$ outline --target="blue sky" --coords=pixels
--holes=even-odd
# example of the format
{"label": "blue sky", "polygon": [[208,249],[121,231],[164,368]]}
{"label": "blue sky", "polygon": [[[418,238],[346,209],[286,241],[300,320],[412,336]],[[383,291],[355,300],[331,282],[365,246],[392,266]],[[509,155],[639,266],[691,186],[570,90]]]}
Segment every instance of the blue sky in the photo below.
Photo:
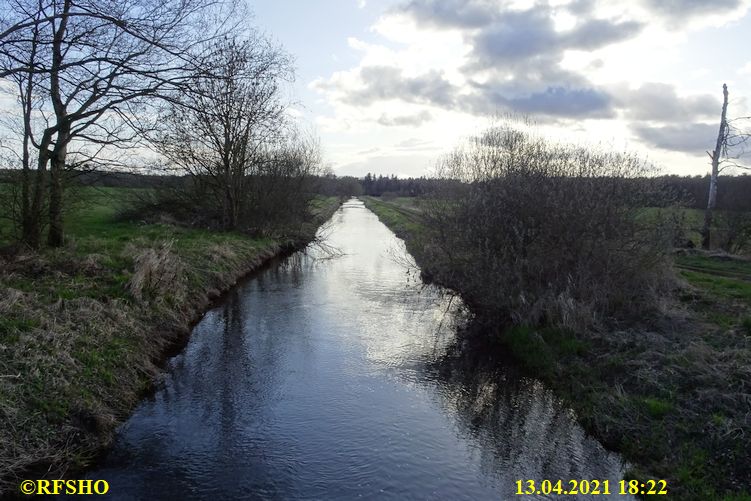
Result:
{"label": "blue sky", "polygon": [[722,82],[728,82],[731,94],[731,116],[749,115],[751,71],[749,0],[635,0],[629,3],[609,0],[320,0],[259,0],[251,4],[256,26],[278,41],[296,58],[297,78],[293,91],[303,120],[312,125],[321,138],[326,160],[338,174],[362,175],[368,172],[417,176],[429,172],[436,159],[464,138],[487,126],[495,113],[524,113],[537,121],[541,132],[560,140],[601,144],[637,152],[670,173],[703,174],[708,168],[705,150],[711,147],[719,115]]}
{"label": "blue sky", "polygon": [[380,2],[378,7],[366,4],[361,8],[356,0],[318,0],[314,1],[294,0],[256,0],[251,4],[256,25],[273,38],[279,40],[296,59],[299,80],[309,82],[316,78],[328,76],[334,71],[346,68],[357,63],[359,59],[356,53],[349,48],[347,41],[349,37],[368,38],[369,29],[373,22],[391,2]]}

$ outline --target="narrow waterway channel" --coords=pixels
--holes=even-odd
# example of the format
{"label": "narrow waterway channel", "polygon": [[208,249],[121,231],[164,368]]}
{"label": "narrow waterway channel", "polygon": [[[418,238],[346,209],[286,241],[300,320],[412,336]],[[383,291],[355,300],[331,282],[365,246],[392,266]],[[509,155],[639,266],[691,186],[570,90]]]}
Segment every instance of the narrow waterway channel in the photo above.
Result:
{"label": "narrow waterway channel", "polygon": [[295,254],[237,287],[222,304],[208,312],[195,328],[184,351],[169,361],[163,385],[142,403],[119,432],[115,446],[88,478],[108,480],[112,499],[360,499],[534,499],[538,496],[515,496],[517,479],[609,479],[614,487],[623,475],[620,457],[606,451],[577,425],[572,413],[538,382],[516,376],[497,364],[469,363],[474,358],[456,354],[455,331],[462,322],[454,301],[437,288],[421,284],[402,243],[361,202],[353,199],[338,211],[328,225],[326,244],[336,250],[334,254],[317,249]]}

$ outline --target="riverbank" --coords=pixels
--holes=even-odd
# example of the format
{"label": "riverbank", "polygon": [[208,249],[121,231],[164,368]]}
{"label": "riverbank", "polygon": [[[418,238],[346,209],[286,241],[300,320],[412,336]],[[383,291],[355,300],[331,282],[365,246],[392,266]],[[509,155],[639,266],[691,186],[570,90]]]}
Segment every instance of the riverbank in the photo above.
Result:
{"label": "riverbank", "polygon": [[320,198],[313,203],[314,222],[301,226],[291,238],[251,238],[243,234],[191,229],[166,222],[155,224],[116,220],[118,209],[112,202],[119,190],[100,189],[90,202],[70,214],[70,237],[65,247],[36,253],[20,252],[0,257],[0,493],[15,491],[23,474],[33,478],[54,478],[85,465],[110,442],[116,428],[158,379],[160,365],[168,353],[186,340],[191,327],[216,297],[273,257],[301,247],[313,239],[319,225],[328,220],[342,202],[336,198]]}
{"label": "riverbank", "polygon": [[[510,352],[527,374],[544,381],[576,411],[582,424],[606,446],[623,454],[634,466],[628,476],[640,479],[667,479],[671,499],[732,500],[751,500],[751,454],[747,440],[751,433],[751,402],[747,385],[751,377],[751,287],[751,262],[697,253],[677,258],[679,280],[674,297],[665,298],[655,314],[592,332],[564,332],[552,329],[509,328],[504,330],[490,323],[482,332],[492,333],[500,349]],[[414,199],[381,200],[363,196],[367,206],[405,242],[426,276],[449,277],[452,270],[439,270],[426,260],[426,228],[421,218],[421,209]]]}

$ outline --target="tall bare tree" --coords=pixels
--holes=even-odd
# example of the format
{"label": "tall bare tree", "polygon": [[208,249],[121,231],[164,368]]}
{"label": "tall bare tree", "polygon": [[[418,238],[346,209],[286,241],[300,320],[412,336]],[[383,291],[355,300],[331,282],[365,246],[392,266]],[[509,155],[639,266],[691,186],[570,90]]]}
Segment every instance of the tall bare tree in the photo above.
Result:
{"label": "tall bare tree", "polygon": [[259,34],[241,39],[225,39],[214,44],[211,59],[215,67],[210,75],[196,76],[189,89],[169,105],[161,121],[164,127],[154,138],[156,146],[178,169],[190,175],[194,183],[201,185],[201,193],[213,198],[212,206],[221,208],[221,224],[226,230],[246,227],[251,219],[259,220],[252,212],[258,211],[262,199],[266,199],[292,177],[300,178],[307,168],[318,161],[308,146],[313,143],[297,141],[292,147],[289,141],[290,124],[286,114],[287,104],[283,97],[283,84],[294,76],[290,58],[279,48]]}
{"label": "tall bare tree", "polygon": [[[33,73],[42,55],[39,50],[40,38],[39,26],[35,24],[30,26],[25,39],[16,41],[15,49],[24,49],[18,55],[18,61],[23,55],[25,71],[17,71],[9,74],[6,78],[12,81],[17,101],[21,109],[20,117],[10,116],[3,116],[0,125],[20,133],[20,150],[4,144],[4,149],[8,150],[21,164],[21,186],[20,199],[16,200],[23,240],[36,246],[40,235],[42,198],[44,194],[44,165],[33,177],[31,165],[33,161],[32,148],[38,146],[34,141],[33,126],[33,116],[35,109],[44,104],[44,97],[37,94],[36,89],[41,75]],[[38,12],[28,12],[28,16],[37,22],[42,14]]]}
{"label": "tall bare tree", "polygon": [[727,85],[723,83],[723,101],[719,129],[713,152],[707,152],[711,160],[712,172],[711,170],[707,207],[705,211],[704,221],[702,229],[702,248],[710,249],[712,237],[711,232],[717,200],[719,174],[726,168],[737,168],[748,169],[741,162],[746,152],[744,147],[751,137],[748,133],[741,130],[735,125],[738,121],[745,120],[749,117],[742,117],[731,120],[727,118],[729,93]]}
{"label": "tall bare tree", "polygon": [[727,119],[728,97],[728,92],[727,85],[723,83],[723,102],[719,130],[714,151],[711,153],[708,152],[711,159],[712,170],[711,172],[707,208],[705,212],[704,222],[702,230],[702,247],[709,250],[711,242],[711,229],[713,214],[716,204],[718,176],[719,176],[719,167],[722,153],[726,146]]}
{"label": "tall bare tree", "polygon": [[[208,14],[218,12],[222,1],[190,0],[11,0],[0,27],[0,77],[23,75],[31,90],[25,89],[26,95],[46,96],[48,104],[32,115],[24,103],[24,116],[38,119],[40,124],[36,137],[32,126],[25,130],[24,137],[36,150],[38,173],[49,167],[49,222],[48,245],[57,246],[63,244],[63,179],[66,165],[94,159],[109,147],[119,148],[133,142],[137,136],[130,125],[159,98],[168,98],[191,81],[196,74],[206,73],[204,49],[209,41],[225,35],[236,26],[223,22],[209,23]],[[32,246],[39,242],[37,227],[30,220],[24,231],[25,238]],[[30,63],[28,49],[31,43],[37,52]]]}

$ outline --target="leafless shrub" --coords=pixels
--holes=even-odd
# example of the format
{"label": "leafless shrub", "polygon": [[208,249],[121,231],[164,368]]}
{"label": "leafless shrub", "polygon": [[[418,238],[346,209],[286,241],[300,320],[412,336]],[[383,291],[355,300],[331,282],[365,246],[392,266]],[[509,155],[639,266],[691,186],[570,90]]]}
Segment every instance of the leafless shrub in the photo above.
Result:
{"label": "leafless shrub", "polygon": [[439,279],[460,290],[474,310],[525,325],[551,324],[575,328],[591,325],[616,312],[635,311],[651,303],[664,281],[664,257],[672,242],[670,232],[664,232],[658,222],[640,220],[639,214],[654,196],[657,186],[647,178],[653,167],[633,155],[553,143],[510,124],[493,126],[441,160],[439,171],[443,177],[462,180],[463,185],[438,192],[426,203],[425,212],[430,230],[425,249],[438,272]]}

